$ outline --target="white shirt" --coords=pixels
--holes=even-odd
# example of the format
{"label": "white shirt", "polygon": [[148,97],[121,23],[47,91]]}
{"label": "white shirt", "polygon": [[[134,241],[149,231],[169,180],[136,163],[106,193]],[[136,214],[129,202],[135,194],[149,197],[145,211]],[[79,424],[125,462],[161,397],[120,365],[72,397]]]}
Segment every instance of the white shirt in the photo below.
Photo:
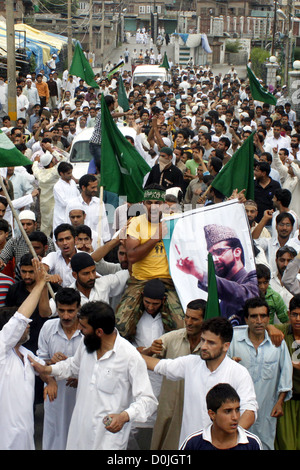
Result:
{"label": "white shirt", "polygon": [[[87,297],[80,291],[79,291],[81,298],[81,306],[90,301],[102,301],[110,304],[110,299],[124,292],[129,275],[128,270],[121,270],[113,274],[107,274],[103,276],[96,278],[94,287],[91,289],[89,297]],[[49,303],[51,311],[51,316],[55,316],[56,312],[56,305],[54,299],[50,299]],[[72,277],[73,282],[66,286],[72,288],[77,289],[76,283],[73,276]],[[45,259],[43,258],[43,264]],[[46,258],[48,258],[48,254]]]}
{"label": "white shirt", "polygon": [[[271,273],[276,273],[277,269],[276,258],[276,253],[281,246],[280,245],[277,237],[277,233],[275,233],[275,236],[270,237],[272,238],[261,237],[256,240],[256,244],[261,247],[264,251],[266,256],[266,258],[271,270]],[[285,246],[289,246],[289,242],[288,240],[285,245]],[[291,235],[289,240],[293,237]]]}
{"label": "white shirt", "polygon": [[[135,348],[115,330],[116,334],[115,342],[112,350],[106,352],[101,358],[97,360],[97,353],[87,353],[83,340],[73,357],[52,366],[52,373],[58,380],[73,376],[78,376],[78,384],[76,402],[70,425],[66,450],[126,450],[132,421],[137,419],[145,422],[150,415],[154,412],[157,406],[157,401],[153,394],[145,362]],[[106,430],[102,419],[109,414],[116,414],[126,411],[130,419],[118,433],[112,433]]]}
{"label": "white shirt", "polygon": [[[86,215],[85,222],[91,229],[99,233],[99,218],[100,198],[96,197],[93,197],[88,205],[84,200],[80,194],[77,198],[71,199],[68,204],[66,208],[66,217],[65,221],[69,219],[69,215],[70,207],[74,209],[74,203],[78,204],[78,208],[82,208]],[[110,241],[111,237],[109,226],[104,203],[102,203],[102,213],[101,236],[103,242]]]}
{"label": "white shirt", "polygon": [[36,87],[32,85],[31,87],[25,86],[23,90],[23,95],[27,97],[29,104],[33,106],[36,104],[40,104],[40,99],[37,88]]}
{"label": "white shirt", "polygon": [[23,357],[23,362],[14,349],[31,320],[27,318],[17,311],[12,318],[6,323],[0,332],[0,442],[0,450],[34,450],[34,418],[33,411],[35,383],[35,373],[28,359],[28,355],[44,364],[44,362],[35,357],[33,353],[21,345],[19,350]]}
{"label": "white shirt", "polygon": [[[52,403],[47,399],[44,403],[43,442],[43,450],[65,450],[69,425],[75,404],[77,388],[66,386],[66,380],[56,382],[58,386],[57,398]],[[60,319],[53,319],[50,321],[45,322],[40,331],[38,342],[37,356],[45,361],[50,360],[56,352],[61,352],[68,357],[72,357],[75,353],[77,348],[81,342],[82,336],[79,330],[76,330],[71,339],[68,339],[61,325]]]}
{"label": "white shirt", "polygon": [[55,184],[53,188],[53,193],[55,202],[54,206],[53,219],[53,231],[58,225],[65,223],[69,220],[68,216],[66,219],[66,207],[69,200],[76,197],[80,194],[76,184],[73,179],[68,182],[65,181],[60,178]]}
{"label": "white shirt", "polygon": [[24,174],[14,171],[13,175],[9,178],[13,186],[14,192],[14,199],[17,199],[29,194],[34,190],[33,186],[25,176]]}
{"label": "white shirt", "polygon": [[[81,292],[79,291],[81,298],[81,306],[85,304],[86,302],[99,300],[105,302],[109,304],[111,298],[123,293],[125,289],[127,281],[129,278],[129,274],[128,270],[121,270],[113,274],[109,274],[96,278],[94,287],[91,289],[90,294],[88,298]],[[69,287],[76,288],[76,281]]]}
{"label": "white shirt", "polygon": [[[59,274],[62,280],[61,287],[69,287],[74,282],[74,278],[72,274],[72,270],[70,262],[67,264],[60,250],[58,248],[57,251],[50,253],[42,259],[42,263],[49,267],[49,274]],[[80,252],[79,249],[75,251]]]}
{"label": "white shirt", "polygon": [[287,148],[287,150],[290,146],[290,144],[289,139],[282,136],[281,136],[277,139],[273,136],[271,137],[267,137],[265,141],[265,144],[270,144],[272,148],[272,149],[277,147],[278,145],[278,151],[283,148]]}
{"label": "white shirt", "polygon": [[[162,336],[165,332],[163,325],[161,314],[159,313],[154,317],[145,311],[144,312],[137,324],[135,337],[133,343],[134,347],[150,347],[153,341]],[[162,381],[163,378],[154,372],[150,370],[148,370],[149,377],[155,397],[157,398],[159,397]],[[151,417],[150,417],[147,424],[150,427],[154,425],[156,418],[156,413]],[[136,423],[136,427],[144,427],[140,423]]]}
{"label": "white shirt", "polygon": [[212,372],[208,369],[206,362],[198,356],[191,355],[170,359],[162,359],[155,367],[154,371],[165,376],[170,380],[177,380],[184,379],[184,403],[181,432],[179,442],[182,443],[187,436],[209,425],[210,419],[207,410],[205,397],[209,390],[215,385],[219,383],[228,383],[234,387],[240,397],[240,404],[241,416],[245,410],[251,410],[257,413],[257,402],[253,383],[250,375],[246,368],[226,356],[217,369]]}
{"label": "white shirt", "polygon": [[[29,106],[29,102],[26,96],[22,94],[18,96],[17,97],[17,119],[22,118],[26,118],[26,111],[27,111]],[[23,111],[20,110],[23,109]]]}

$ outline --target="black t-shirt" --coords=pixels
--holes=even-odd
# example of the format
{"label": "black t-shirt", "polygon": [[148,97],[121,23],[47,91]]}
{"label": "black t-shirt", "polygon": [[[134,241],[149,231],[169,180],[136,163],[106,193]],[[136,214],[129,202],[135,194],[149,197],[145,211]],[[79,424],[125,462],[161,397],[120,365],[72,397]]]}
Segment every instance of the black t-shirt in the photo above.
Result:
{"label": "black t-shirt", "polygon": [[[279,183],[271,178],[269,183],[264,189],[255,179],[254,186],[254,199],[257,204],[258,208],[258,214],[256,218],[256,222],[259,222],[263,216],[265,210],[269,210],[273,209],[273,203],[272,199],[274,195],[275,190],[281,187]],[[268,225],[271,225],[271,220],[270,222]]]}

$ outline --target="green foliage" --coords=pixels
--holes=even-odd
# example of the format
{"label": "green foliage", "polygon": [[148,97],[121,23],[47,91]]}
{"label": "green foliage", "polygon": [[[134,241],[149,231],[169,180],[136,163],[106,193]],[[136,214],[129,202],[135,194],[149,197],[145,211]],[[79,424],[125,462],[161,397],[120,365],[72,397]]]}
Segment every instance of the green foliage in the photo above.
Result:
{"label": "green foliage", "polygon": [[257,47],[252,49],[251,50],[250,57],[252,65],[252,69],[254,72],[256,76],[261,77],[263,74],[263,65],[266,61],[267,59],[270,55],[270,53],[264,49]]}
{"label": "green foliage", "polygon": [[30,69],[30,73],[36,72],[37,65],[35,57],[36,56],[32,53],[30,56],[29,61]]}
{"label": "green foliage", "polygon": [[239,40],[234,40],[236,41],[226,41],[225,50],[226,52],[233,53],[238,53],[241,48],[241,45]]}
{"label": "green foliage", "polygon": [[300,47],[295,47],[294,50],[294,60],[300,60]]}

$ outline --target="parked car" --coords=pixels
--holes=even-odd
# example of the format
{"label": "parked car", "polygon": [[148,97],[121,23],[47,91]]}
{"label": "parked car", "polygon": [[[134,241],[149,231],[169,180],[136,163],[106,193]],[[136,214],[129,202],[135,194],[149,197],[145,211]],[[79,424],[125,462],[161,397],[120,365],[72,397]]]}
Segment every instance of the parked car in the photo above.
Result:
{"label": "parked car", "polygon": [[150,65],[144,64],[146,65],[140,65],[136,66],[133,72],[132,83],[136,83],[139,84],[143,83],[149,79],[153,80],[157,80],[157,79],[161,80],[162,84],[165,81],[170,81],[171,78],[169,73],[168,72],[164,67],[160,67],[159,65]]}
{"label": "parked car", "polygon": [[[89,142],[95,128],[91,127],[92,128],[87,128],[82,131],[76,136],[74,138],[71,145],[69,161],[73,166],[73,174],[76,179],[78,179],[83,175],[88,173],[88,169],[92,156],[89,149]],[[126,126],[118,125],[119,128],[123,135],[130,135],[135,138],[136,131],[132,128]]]}

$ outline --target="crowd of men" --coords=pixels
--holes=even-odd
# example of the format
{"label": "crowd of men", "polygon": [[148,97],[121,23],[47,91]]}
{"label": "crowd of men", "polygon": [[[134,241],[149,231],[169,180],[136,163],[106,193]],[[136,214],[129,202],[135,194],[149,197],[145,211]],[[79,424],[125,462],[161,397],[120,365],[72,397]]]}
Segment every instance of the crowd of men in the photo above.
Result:
{"label": "crowd of men", "polygon": [[[0,168],[5,188],[0,191],[0,391],[0,449],[34,449],[34,413],[37,405],[44,402],[43,449],[114,450],[238,449],[300,450],[300,372],[298,346],[300,338],[300,282],[298,278],[300,253],[300,126],[286,86],[277,85],[273,92],[277,99],[276,106],[252,100],[247,76],[239,76],[233,66],[223,75],[215,75],[212,67],[172,65],[170,82],[151,80],[138,84],[132,82],[132,72],[127,63],[108,79],[110,64],[95,76],[100,88],[94,88],[65,71],[61,79],[55,70],[17,77],[17,121],[12,123],[7,113],[5,78],[1,79],[2,131],[30,161],[32,165]],[[210,184],[254,130],[254,199],[246,200],[243,191],[234,191],[231,197],[244,205],[255,257],[257,284],[249,300],[245,294],[242,325],[235,327],[227,317],[205,318],[206,300],[193,298],[184,312],[170,274],[163,238],[165,234],[164,216],[226,201],[225,197]],[[119,198],[112,214],[108,207],[111,195],[104,190],[104,200],[100,196],[101,152],[101,99],[102,93],[116,125],[151,167],[143,182],[143,198],[134,205]],[[75,178],[69,157],[73,139],[88,127],[94,128],[90,144],[92,159],[88,172]],[[214,260],[232,267],[240,255],[240,247],[232,243],[234,237],[223,231],[210,249]],[[118,102],[118,79],[121,74],[130,109],[124,113]]]}

